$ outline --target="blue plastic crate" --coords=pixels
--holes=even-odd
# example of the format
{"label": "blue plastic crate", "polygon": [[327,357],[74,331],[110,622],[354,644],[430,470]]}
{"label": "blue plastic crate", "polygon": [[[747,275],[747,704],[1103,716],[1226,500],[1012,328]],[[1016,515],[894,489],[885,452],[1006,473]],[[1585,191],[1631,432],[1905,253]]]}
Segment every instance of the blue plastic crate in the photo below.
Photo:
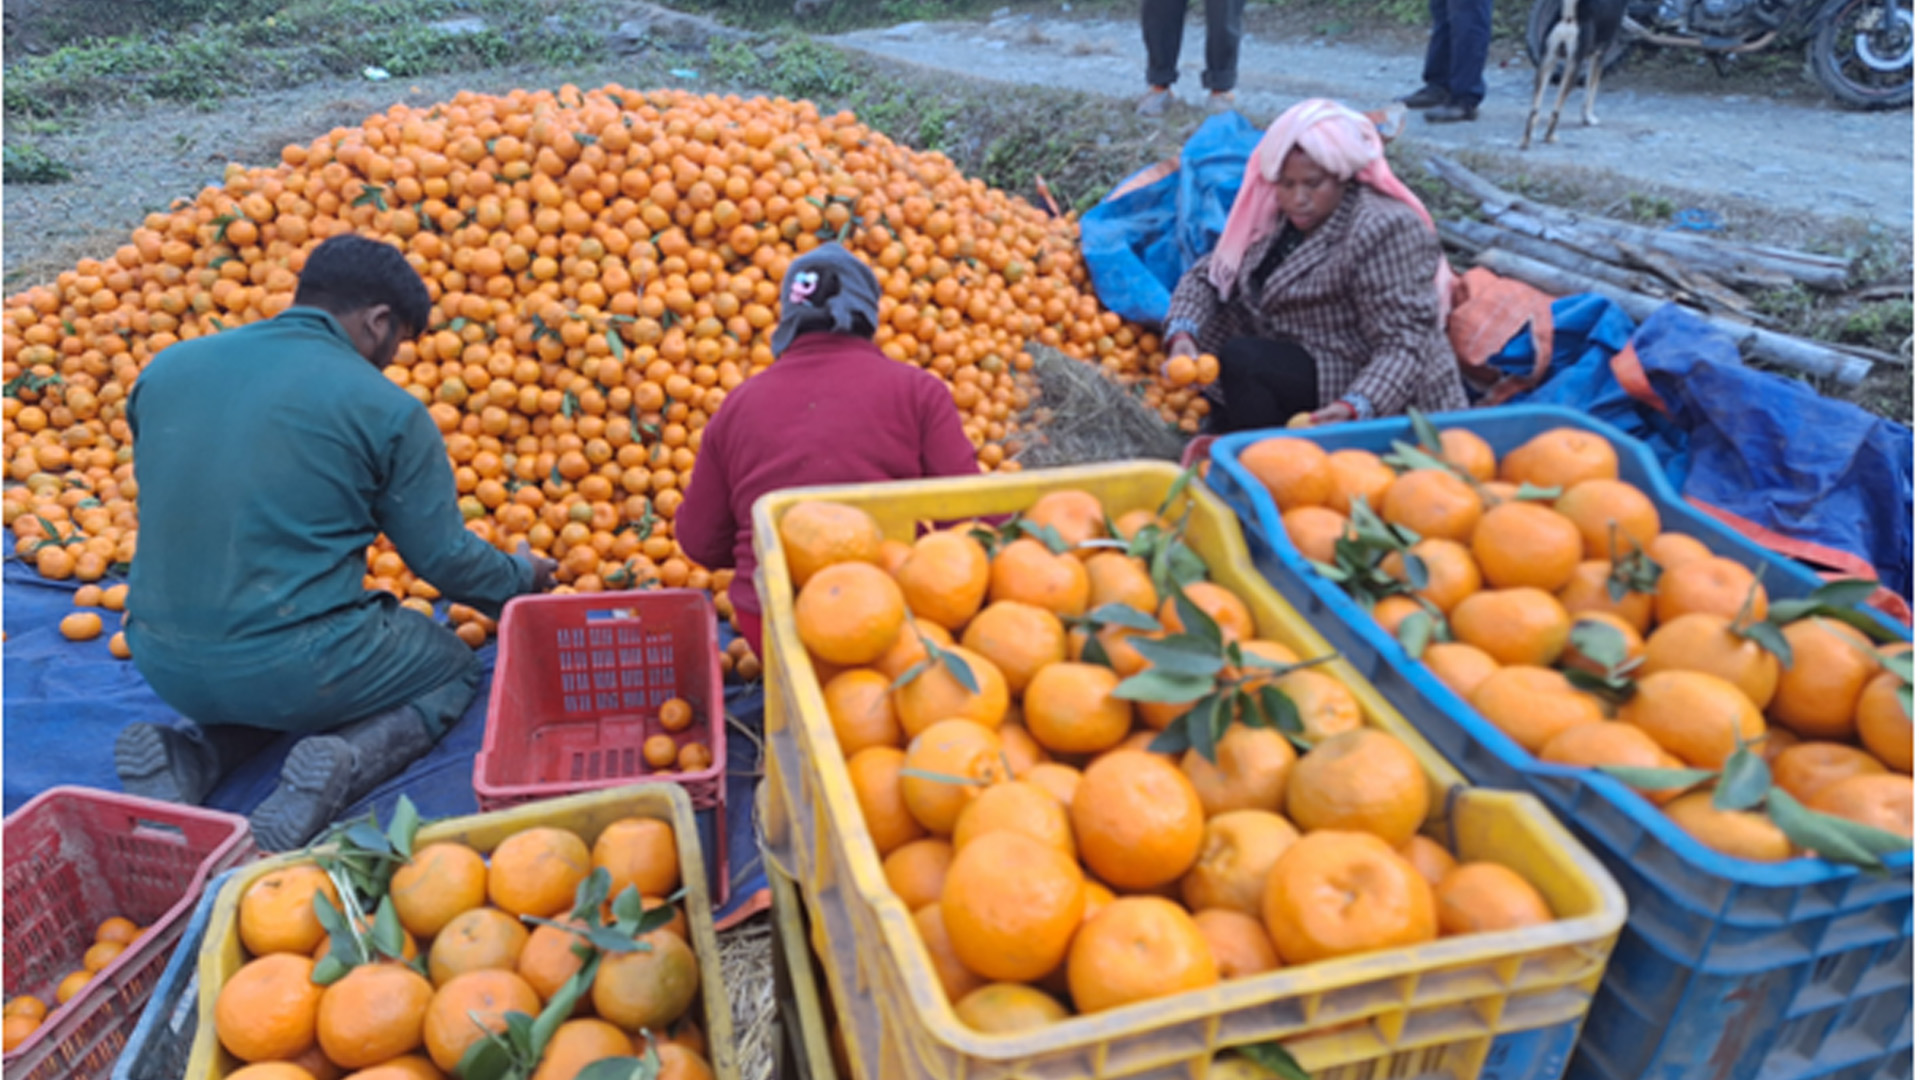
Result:
{"label": "blue plastic crate", "polygon": [[128,1038],[111,1074],[111,1080],[179,1080],[184,1075],[198,1026],[198,961],[215,900],[237,870],[230,869],[217,876],[204,891],[132,1034]]}
{"label": "blue plastic crate", "polygon": [[[1794,1080],[1819,1076],[1911,1076],[1913,854],[1893,857],[1889,873],[1866,873],[1813,858],[1769,864],[1731,858],[1706,848],[1624,784],[1591,770],[1540,763],[1437,679],[1337,585],[1316,573],[1287,537],[1274,501],[1237,459],[1254,442],[1277,436],[1306,437],[1330,451],[1349,447],[1386,453],[1394,440],[1414,442],[1410,421],[1397,418],[1300,431],[1259,431],[1223,437],[1212,448],[1208,482],[1242,518],[1256,568],[1475,785],[1532,791],[1551,806],[1618,879],[1629,896],[1630,918],[1567,1074],[1579,1080],[1629,1080],[1633,1078]],[[1803,597],[1824,583],[1821,577],[1746,540],[1678,497],[1646,446],[1582,414],[1558,407],[1516,406],[1433,417],[1438,426],[1472,429],[1500,455],[1555,427],[1578,427],[1609,439],[1619,456],[1621,478],[1646,492],[1660,510],[1664,530],[1687,533],[1745,566],[1763,565],[1761,578],[1773,598]],[[1871,613],[1910,640],[1907,630]]]}

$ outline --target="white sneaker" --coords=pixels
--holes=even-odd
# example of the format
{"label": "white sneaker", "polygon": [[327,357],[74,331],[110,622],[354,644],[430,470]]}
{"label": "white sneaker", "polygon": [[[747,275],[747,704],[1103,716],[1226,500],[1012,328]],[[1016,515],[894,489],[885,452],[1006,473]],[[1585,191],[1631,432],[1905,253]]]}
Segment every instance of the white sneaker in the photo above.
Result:
{"label": "white sneaker", "polygon": [[1173,99],[1169,88],[1153,87],[1136,104],[1136,113],[1141,116],[1154,117],[1165,115]]}

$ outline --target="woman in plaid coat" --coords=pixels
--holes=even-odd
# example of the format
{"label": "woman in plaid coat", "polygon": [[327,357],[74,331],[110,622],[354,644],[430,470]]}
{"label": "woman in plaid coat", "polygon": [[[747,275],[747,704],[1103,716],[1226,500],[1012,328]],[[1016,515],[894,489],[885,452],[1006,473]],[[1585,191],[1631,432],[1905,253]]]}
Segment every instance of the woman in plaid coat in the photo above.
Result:
{"label": "woman in plaid coat", "polygon": [[1467,400],[1443,323],[1453,282],[1425,208],[1389,171],[1375,125],[1347,107],[1316,98],[1296,106],[1276,120],[1250,158],[1247,174],[1216,249],[1189,269],[1174,291],[1165,328],[1171,355],[1214,354],[1221,362],[1216,430],[1228,432],[1281,425],[1304,412],[1320,423],[1398,414],[1413,406],[1429,412],[1466,408]]}

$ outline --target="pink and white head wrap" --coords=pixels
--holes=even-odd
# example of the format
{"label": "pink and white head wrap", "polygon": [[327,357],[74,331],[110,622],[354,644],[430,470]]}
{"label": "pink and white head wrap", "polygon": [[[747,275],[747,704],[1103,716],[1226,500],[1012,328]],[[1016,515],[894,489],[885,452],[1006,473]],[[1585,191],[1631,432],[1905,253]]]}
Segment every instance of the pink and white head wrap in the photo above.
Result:
{"label": "pink and white head wrap", "polygon": [[[1247,252],[1281,224],[1276,183],[1289,153],[1297,147],[1323,169],[1344,180],[1357,180],[1412,208],[1431,229],[1434,223],[1422,203],[1390,170],[1378,130],[1367,117],[1348,107],[1328,99],[1308,99],[1287,110],[1271,125],[1248,160],[1245,176],[1209,265],[1209,279],[1223,300],[1230,293]],[[1435,281],[1443,325],[1450,305],[1454,277],[1446,260],[1441,258]]]}

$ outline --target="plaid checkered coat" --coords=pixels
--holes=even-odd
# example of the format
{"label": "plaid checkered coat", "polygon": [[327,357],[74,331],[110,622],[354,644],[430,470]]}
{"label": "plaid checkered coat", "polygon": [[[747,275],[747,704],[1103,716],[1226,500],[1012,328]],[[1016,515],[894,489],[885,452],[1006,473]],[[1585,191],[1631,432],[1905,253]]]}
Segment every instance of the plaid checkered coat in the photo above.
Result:
{"label": "plaid checkered coat", "polygon": [[1438,321],[1434,277],[1441,254],[1437,237],[1407,205],[1353,182],[1330,217],[1303,240],[1264,283],[1252,278],[1282,230],[1276,229],[1247,251],[1231,295],[1223,302],[1207,277],[1211,256],[1202,258],[1184,275],[1174,291],[1166,324],[1169,335],[1187,321],[1201,351],[1216,354],[1235,337],[1292,338],[1316,359],[1321,406],[1351,395],[1363,398],[1373,415],[1401,414],[1411,405],[1429,413],[1468,407],[1452,348]]}

